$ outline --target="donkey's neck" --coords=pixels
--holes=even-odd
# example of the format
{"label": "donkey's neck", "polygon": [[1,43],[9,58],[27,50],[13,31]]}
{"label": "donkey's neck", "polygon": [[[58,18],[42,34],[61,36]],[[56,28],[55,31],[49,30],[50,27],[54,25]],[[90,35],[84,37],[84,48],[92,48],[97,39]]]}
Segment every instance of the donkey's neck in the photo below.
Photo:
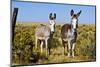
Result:
{"label": "donkey's neck", "polygon": [[54,24],[49,24],[50,31],[53,32],[55,31],[55,24],[53,23]]}
{"label": "donkey's neck", "polygon": [[51,32],[50,35],[50,39],[52,39],[54,34],[54,32]]}
{"label": "donkey's neck", "polygon": [[73,32],[77,32],[77,23],[73,22],[71,22],[71,31]]}

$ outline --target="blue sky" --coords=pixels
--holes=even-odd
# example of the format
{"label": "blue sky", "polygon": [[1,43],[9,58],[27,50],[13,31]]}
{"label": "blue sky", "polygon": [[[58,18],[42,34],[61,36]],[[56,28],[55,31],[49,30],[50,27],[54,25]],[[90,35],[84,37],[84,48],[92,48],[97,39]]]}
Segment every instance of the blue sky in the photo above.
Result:
{"label": "blue sky", "polygon": [[13,8],[17,7],[18,8],[19,8],[17,19],[17,21],[22,22],[48,22],[49,20],[48,15],[49,17],[49,13],[56,13],[57,17],[56,18],[56,23],[70,23],[70,17],[71,19],[70,12],[72,8],[76,14],[78,12],[81,10],[82,10],[82,12],[80,16],[79,17],[79,23],[82,24],[87,24],[85,23],[91,24],[95,24],[95,6],[81,6],[77,5],[63,4],[46,3],[42,3],[30,2],[23,2],[19,1],[21,2],[16,1],[12,1],[12,11],[13,13]]}

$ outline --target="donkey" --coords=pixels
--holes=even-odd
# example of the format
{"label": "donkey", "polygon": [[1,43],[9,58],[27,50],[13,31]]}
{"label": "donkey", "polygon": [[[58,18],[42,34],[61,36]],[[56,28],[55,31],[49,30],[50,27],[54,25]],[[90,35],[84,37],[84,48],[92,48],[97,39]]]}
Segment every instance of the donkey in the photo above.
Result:
{"label": "donkey", "polygon": [[40,40],[41,52],[42,54],[43,50],[43,45],[45,42],[46,50],[46,54],[47,56],[48,48],[48,42],[50,38],[51,40],[55,31],[55,24],[56,14],[55,12],[53,17],[51,12],[50,14],[49,17],[49,25],[48,26],[46,25],[41,24],[41,25],[36,28],[35,35],[35,37],[36,41],[35,39],[36,43],[35,47],[37,48],[37,44],[38,40]]}
{"label": "donkey", "polygon": [[71,24],[64,24],[61,29],[61,34],[62,42],[64,49],[64,55],[65,53],[65,43],[69,43],[67,45],[68,57],[72,56],[73,58],[74,56],[75,48],[77,36],[78,20],[78,16],[79,17],[82,11],[80,10],[81,11],[76,14],[75,15],[73,10],[72,9],[70,13],[71,17]]}

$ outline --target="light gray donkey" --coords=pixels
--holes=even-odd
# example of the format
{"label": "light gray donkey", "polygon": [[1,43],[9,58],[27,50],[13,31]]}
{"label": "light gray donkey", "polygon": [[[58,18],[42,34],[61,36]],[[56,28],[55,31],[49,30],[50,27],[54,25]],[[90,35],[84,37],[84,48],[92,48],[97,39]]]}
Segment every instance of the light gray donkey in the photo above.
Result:
{"label": "light gray donkey", "polygon": [[68,53],[68,57],[72,56],[73,58],[74,56],[75,47],[76,43],[77,35],[78,21],[78,18],[81,13],[81,11],[76,14],[75,15],[73,10],[72,9],[70,13],[71,17],[71,24],[64,24],[61,29],[61,33],[62,43],[64,47],[64,55],[65,53],[65,43],[68,42],[67,47]]}
{"label": "light gray donkey", "polygon": [[43,52],[43,44],[45,44],[46,48],[46,55],[48,52],[48,42],[50,38],[52,38],[55,31],[55,22],[56,16],[55,12],[53,17],[51,12],[50,14],[49,17],[49,25],[48,26],[46,25],[41,24],[41,25],[36,28],[35,34],[35,38],[36,44],[35,45],[37,49],[37,43],[39,39],[40,41],[41,53]]}

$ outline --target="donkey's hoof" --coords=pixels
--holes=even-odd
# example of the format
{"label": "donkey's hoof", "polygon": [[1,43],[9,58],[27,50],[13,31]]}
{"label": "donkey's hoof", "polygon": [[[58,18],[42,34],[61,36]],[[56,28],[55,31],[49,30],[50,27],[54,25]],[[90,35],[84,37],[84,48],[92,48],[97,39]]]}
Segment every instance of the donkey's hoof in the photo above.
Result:
{"label": "donkey's hoof", "polygon": [[70,57],[70,54],[68,54],[67,57]]}
{"label": "donkey's hoof", "polygon": [[72,56],[73,59],[75,56]]}

